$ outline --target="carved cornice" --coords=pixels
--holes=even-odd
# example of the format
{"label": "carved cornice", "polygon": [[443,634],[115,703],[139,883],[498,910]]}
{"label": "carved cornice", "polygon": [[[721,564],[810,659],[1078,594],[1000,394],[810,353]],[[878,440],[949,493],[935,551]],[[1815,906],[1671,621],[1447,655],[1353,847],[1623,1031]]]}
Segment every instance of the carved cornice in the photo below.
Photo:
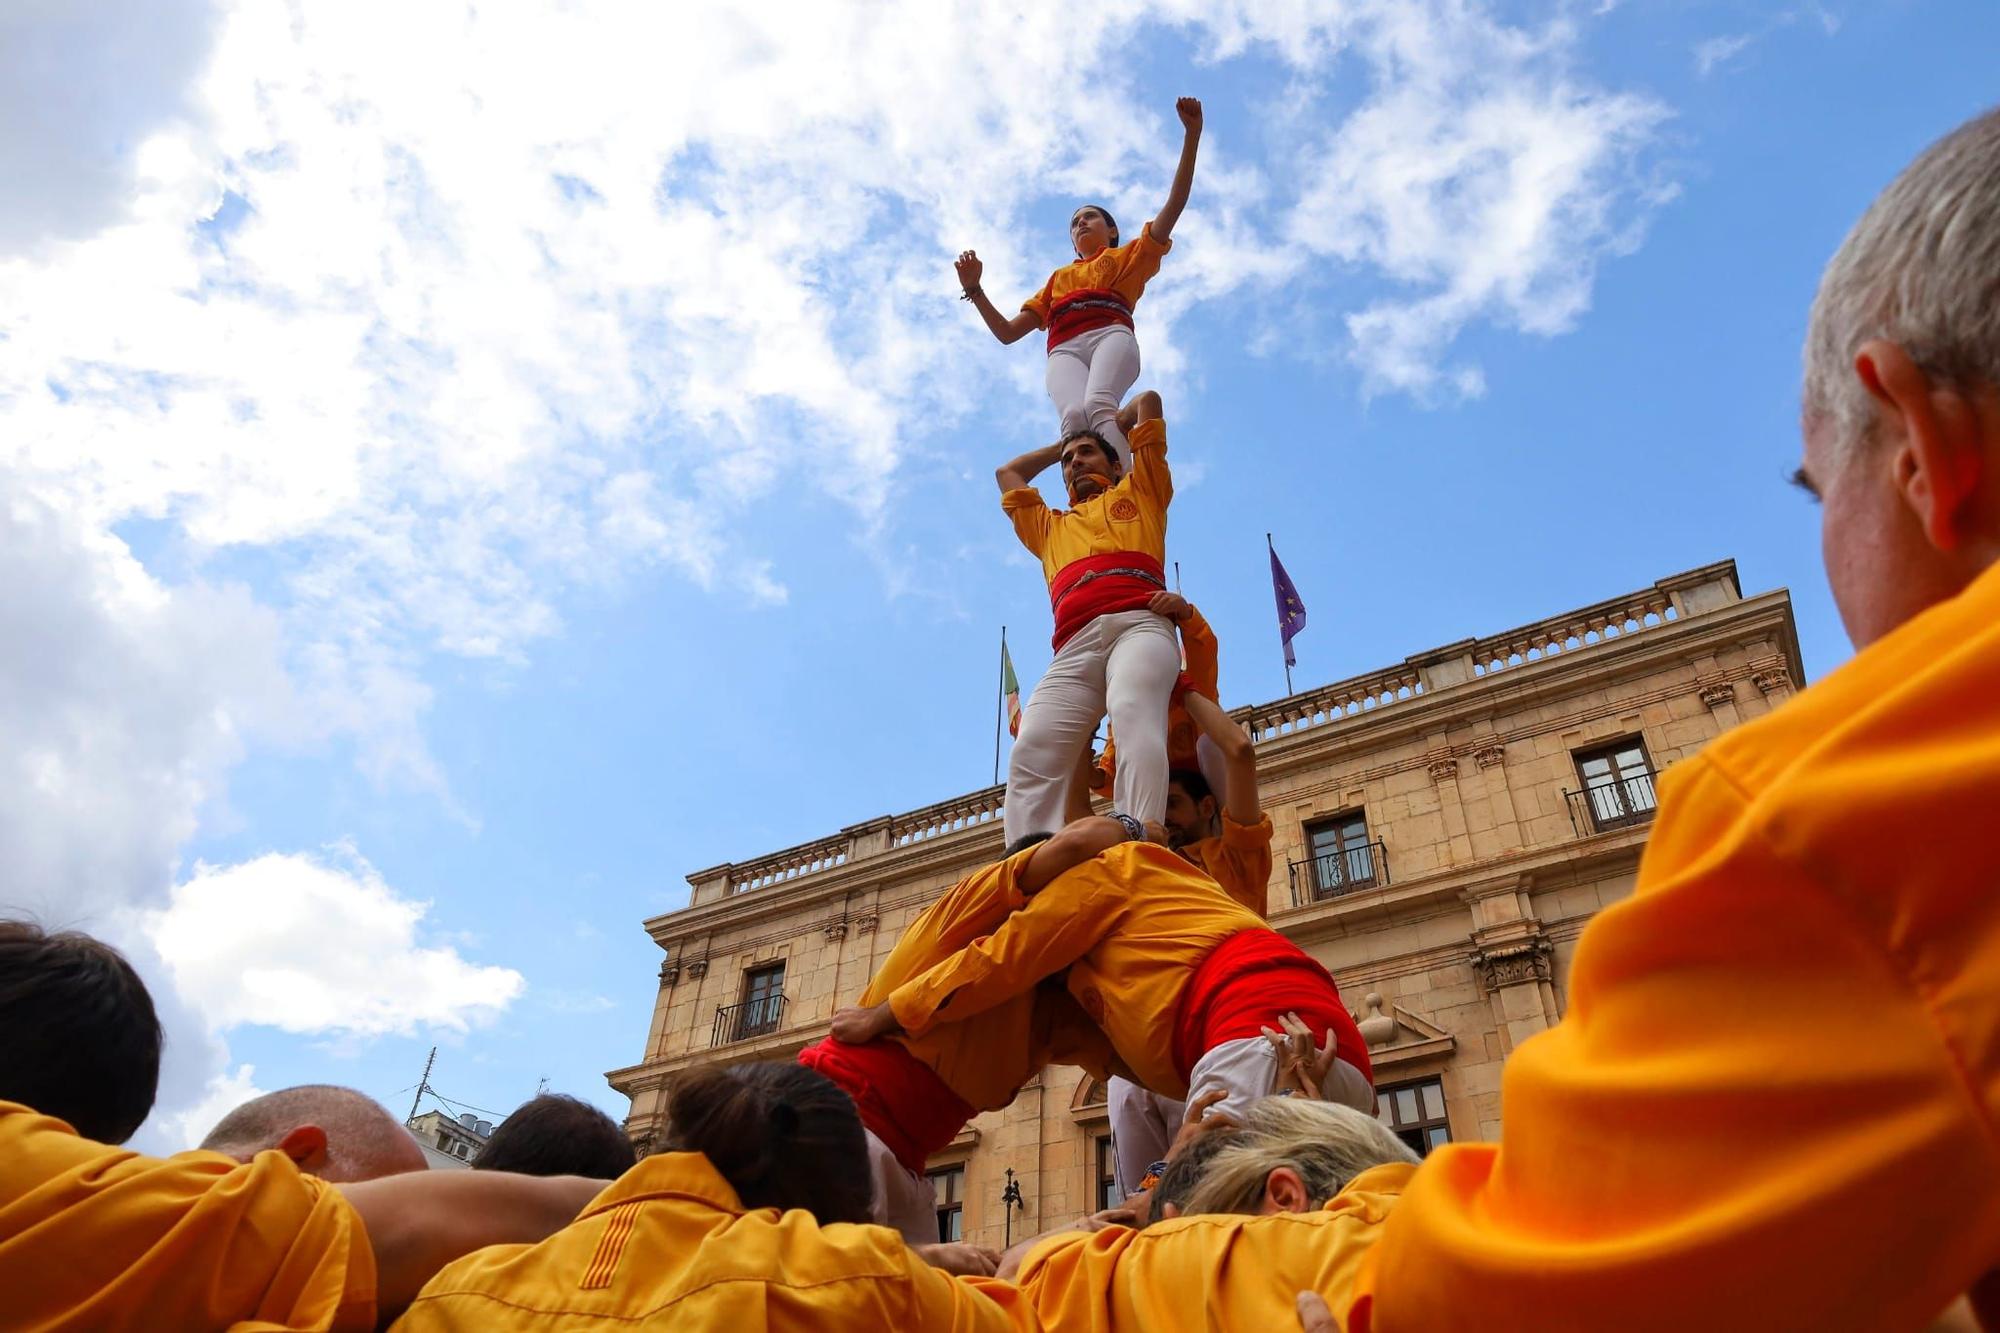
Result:
{"label": "carved cornice", "polygon": [[1490,994],[1510,986],[1553,981],[1553,946],[1544,936],[1535,936],[1478,948],[1470,956],[1470,961],[1486,992]]}
{"label": "carved cornice", "polygon": [[1448,754],[1430,756],[1427,763],[1428,774],[1433,784],[1441,784],[1456,778],[1458,769],[1456,758]]}
{"label": "carved cornice", "polygon": [[848,930],[848,922],[842,918],[825,923],[823,930],[824,938],[829,942],[837,942],[844,939]]}
{"label": "carved cornice", "polygon": [[699,981],[705,977],[708,970],[709,960],[705,957],[688,962],[687,967],[687,973],[691,979]]}
{"label": "carved cornice", "polygon": [[872,934],[877,928],[880,920],[873,910],[870,910],[856,919],[856,931],[858,935]]}
{"label": "carved cornice", "polygon": [[1790,673],[1784,666],[1774,666],[1755,672],[1752,676],[1752,683],[1763,694],[1768,696],[1779,691],[1790,691],[1793,687]]}
{"label": "carved cornice", "polygon": [[670,988],[677,984],[681,971],[680,963],[670,960],[662,962],[659,968],[659,978],[662,986]]}
{"label": "carved cornice", "polygon": [[1712,679],[1699,683],[1698,693],[1702,702],[1711,709],[1718,708],[1725,704],[1733,703],[1735,696],[1733,684],[1726,680]]}
{"label": "carved cornice", "polygon": [[1505,747],[1496,739],[1481,743],[1473,752],[1472,757],[1479,769],[1484,770],[1502,765],[1505,761]]}

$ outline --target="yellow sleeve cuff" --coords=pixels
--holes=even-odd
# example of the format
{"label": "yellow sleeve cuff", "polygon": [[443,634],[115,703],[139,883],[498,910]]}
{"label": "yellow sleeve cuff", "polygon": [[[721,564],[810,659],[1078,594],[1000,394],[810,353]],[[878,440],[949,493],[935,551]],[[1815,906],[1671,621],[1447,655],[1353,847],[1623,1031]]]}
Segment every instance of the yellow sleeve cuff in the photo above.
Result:
{"label": "yellow sleeve cuff", "polygon": [[1006,491],[1002,493],[1001,504],[1004,511],[1009,512],[1035,508],[1046,508],[1046,503],[1037,487],[1030,486]]}

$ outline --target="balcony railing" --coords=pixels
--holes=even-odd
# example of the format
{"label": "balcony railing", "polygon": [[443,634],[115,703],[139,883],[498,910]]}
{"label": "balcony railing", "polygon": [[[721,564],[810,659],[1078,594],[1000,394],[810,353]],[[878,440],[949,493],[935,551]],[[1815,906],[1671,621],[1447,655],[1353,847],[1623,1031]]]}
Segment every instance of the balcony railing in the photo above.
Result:
{"label": "balcony railing", "polygon": [[744,1040],[776,1031],[781,1022],[785,999],[781,992],[733,1005],[718,1007],[714,1020],[711,1047]]}
{"label": "balcony railing", "polygon": [[1341,849],[1288,863],[1294,907],[1325,900],[1363,889],[1386,885],[1390,882],[1383,842],[1377,840],[1347,845]]}
{"label": "balcony railing", "polygon": [[1574,830],[1578,836],[1609,831],[1646,822],[1652,818],[1657,804],[1653,772],[1648,770],[1629,774],[1621,778],[1587,785],[1582,791],[1566,790],[1564,794]]}

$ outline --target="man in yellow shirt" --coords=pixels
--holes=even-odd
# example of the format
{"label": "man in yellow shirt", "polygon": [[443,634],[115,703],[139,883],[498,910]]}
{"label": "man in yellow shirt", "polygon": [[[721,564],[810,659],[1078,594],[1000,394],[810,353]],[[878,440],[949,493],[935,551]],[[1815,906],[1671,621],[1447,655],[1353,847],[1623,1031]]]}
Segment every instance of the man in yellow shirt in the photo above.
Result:
{"label": "man in yellow shirt", "polygon": [[1271,1097],[1251,1105],[1237,1127],[1207,1132],[1201,1144],[1214,1150],[1177,1157],[1170,1178],[1199,1160],[1182,1206],[1141,1231],[1118,1226],[1033,1241],[1020,1265],[1017,1282],[1045,1328],[1066,1333],[1164,1333],[1215,1328],[1262,1330],[1273,1333],[1298,1326],[1293,1304],[1299,1291],[1345,1285],[1359,1267],[1415,1168],[1415,1156],[1373,1117],[1346,1107],[1296,1098]]}
{"label": "man in yellow shirt", "polygon": [[960,1023],[1033,989],[1042,979],[1064,973],[1069,991],[1103,1030],[1135,1081],[1165,1096],[1190,1099],[1214,1087],[1227,1091],[1220,1108],[1232,1111],[1276,1089],[1280,1068],[1262,1034],[1293,1011],[1315,1032],[1334,1031],[1337,1056],[1328,1067],[1323,1095],[1366,1110],[1374,1105],[1367,1050],[1326,969],[1221,891],[1212,880],[1165,846],[1136,841],[1118,844],[1053,881],[991,933],[893,991],[882,1004],[835,1014],[833,1031],[845,1040],[864,1040],[899,1030],[920,1036],[939,1023]]}
{"label": "man in yellow shirt", "polygon": [[1515,1050],[1504,1070],[1501,1142],[1441,1147],[1415,1176],[1353,1293],[1332,1292],[1351,1329],[1895,1329],[1919,1327],[1967,1290],[1989,1329],[2000,1315],[2000,841],[2000,465],[2000,113],[1986,113],[1926,151],[1871,206],[1827,268],[1808,324],[1800,483],[1822,501],[1826,572],[1857,656],[1771,714],[1734,730],[1663,775],[1657,821],[1631,898],[1596,917],[1576,945],[1565,1019]]}
{"label": "man in yellow shirt", "polygon": [[[1049,1063],[1077,1064],[1099,1079],[1108,1077],[1112,1057],[1108,1041],[1059,983],[1028,989],[964,1022],[856,1045],[829,1038],[805,1047],[798,1060],[829,1078],[852,1098],[863,1122],[875,1186],[875,1221],[897,1228],[913,1246],[938,1244],[934,1190],[923,1174],[928,1158],[949,1144],[976,1113],[1005,1108],[1027,1081]],[[859,998],[863,1006],[881,1003],[892,991],[991,932],[1051,881],[1129,835],[1119,823],[1090,817],[976,871],[945,891],[908,925]]]}
{"label": "man in yellow shirt", "polygon": [[306,1173],[331,1182],[360,1181],[427,1169],[427,1162],[414,1136],[375,1100],[358,1091],[332,1085],[303,1085],[262,1095],[228,1112],[198,1146],[247,1163],[267,1149],[280,1151]]}
{"label": "man in yellow shirt", "polygon": [[[1160,821],[1166,804],[1166,704],[1179,669],[1179,651],[1170,622],[1149,608],[1153,597],[1164,589],[1165,537],[1172,485],[1158,394],[1148,392],[1135,398],[1131,469],[1124,469],[1102,436],[1087,430],[1015,459],[995,472],[1004,507],[1022,544],[1040,559],[1049,588],[1055,625],[1055,657],[1030,698],[1009,762],[1004,821],[1006,842],[1060,827],[1069,783],[1099,718],[1108,714],[1123,750],[1113,789],[1116,809],[1147,824]],[[1050,511],[1031,479],[1060,459],[1071,509]]]}

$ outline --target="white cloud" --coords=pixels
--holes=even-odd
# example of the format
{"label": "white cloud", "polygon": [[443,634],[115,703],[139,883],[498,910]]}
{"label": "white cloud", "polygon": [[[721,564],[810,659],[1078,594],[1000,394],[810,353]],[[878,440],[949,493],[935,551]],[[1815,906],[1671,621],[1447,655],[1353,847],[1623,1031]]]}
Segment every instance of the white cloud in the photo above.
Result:
{"label": "white cloud", "polygon": [[1716,69],[1732,60],[1753,45],[1763,34],[1759,32],[1721,35],[1701,41],[1694,47],[1693,56],[1698,76],[1706,78]]}
{"label": "white cloud", "polygon": [[226,868],[198,863],[191,878],[173,887],[168,905],[150,919],[150,936],[180,989],[220,1031],[255,1024],[297,1033],[374,1037],[433,1028],[462,1031],[496,1017],[526,986],[521,974],[509,968],[470,964],[454,948],[420,943],[418,931],[429,905],[401,897],[350,849],[337,849],[336,861],[302,854],[270,854]]}
{"label": "white cloud", "polygon": [[254,1064],[243,1064],[232,1070],[226,1069],[209,1083],[199,1100],[157,1117],[151,1128],[158,1138],[157,1151],[169,1153],[195,1148],[230,1110],[271,1091],[256,1085]]}

